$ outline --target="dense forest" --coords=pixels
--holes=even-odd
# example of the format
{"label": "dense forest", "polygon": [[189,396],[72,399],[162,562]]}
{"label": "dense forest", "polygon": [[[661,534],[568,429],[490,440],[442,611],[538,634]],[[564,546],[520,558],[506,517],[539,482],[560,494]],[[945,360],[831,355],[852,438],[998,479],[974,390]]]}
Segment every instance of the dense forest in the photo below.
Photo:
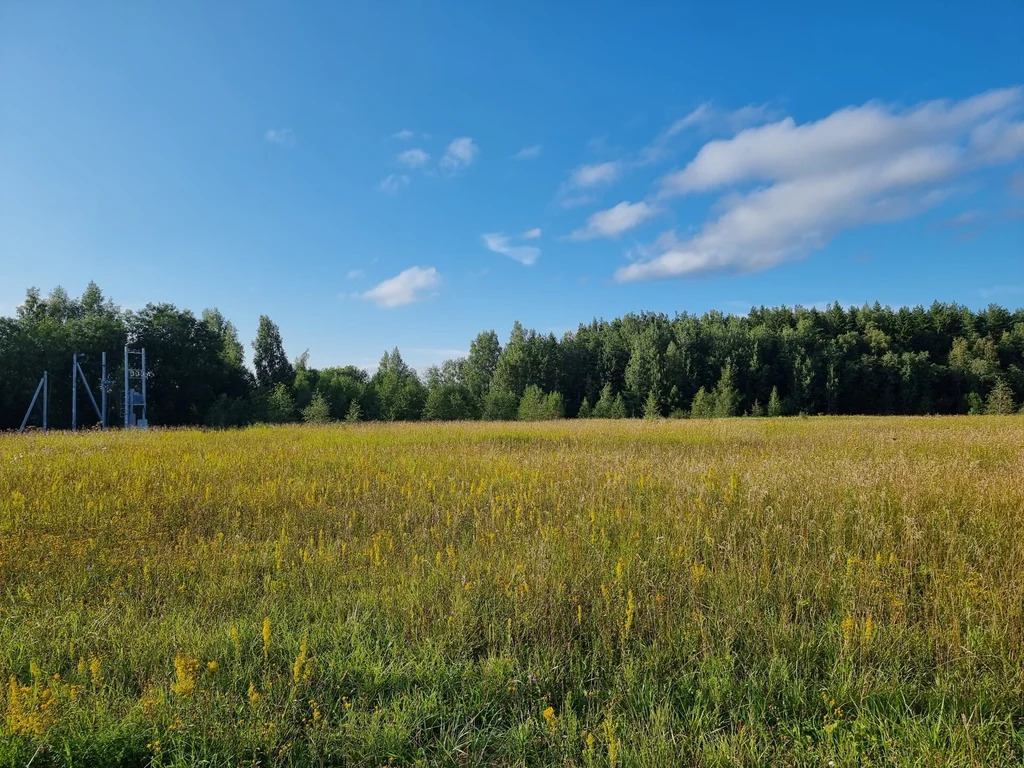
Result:
{"label": "dense forest", "polygon": [[[374,374],[354,366],[311,369],[307,354],[288,360],[277,325],[261,316],[249,366],[235,326],[214,308],[197,315],[161,302],[137,311],[121,310],[92,282],[77,300],[59,287],[46,296],[31,288],[14,318],[0,318],[0,430],[19,426],[43,370],[50,371],[50,425],[58,428],[70,425],[70,372],[72,353],[86,353],[82,367],[95,392],[100,386],[100,352],[108,352],[111,423],[120,423],[122,346],[146,347],[149,367],[149,418],[153,425],[239,426],[253,422],[391,420],[598,418],[819,414],[1011,413],[1024,398],[1024,311],[992,306],[977,312],[953,303],[893,310],[882,306],[810,308],[752,308],[746,316],[680,313],[673,317],[649,313],[587,323],[560,339],[515,325],[504,346],[492,329],[476,336],[465,359],[449,360],[420,375],[405,363],[397,349],[384,354]],[[86,426],[96,421],[81,387],[78,411]],[[40,423],[37,407],[30,424]]]}

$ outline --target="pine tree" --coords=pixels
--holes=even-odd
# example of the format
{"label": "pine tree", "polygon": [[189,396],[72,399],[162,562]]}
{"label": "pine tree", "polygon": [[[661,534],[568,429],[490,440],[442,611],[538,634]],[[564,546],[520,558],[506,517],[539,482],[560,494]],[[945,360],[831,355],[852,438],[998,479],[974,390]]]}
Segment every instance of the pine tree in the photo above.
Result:
{"label": "pine tree", "polygon": [[359,402],[357,400],[353,399],[345,417],[345,421],[349,423],[355,423],[362,420],[362,409]]}
{"label": "pine tree", "polygon": [[309,404],[302,411],[302,419],[307,423],[322,424],[330,421],[330,415],[329,404],[320,392],[316,391],[313,395]]}
{"label": "pine tree", "polygon": [[691,407],[691,418],[713,418],[715,411],[715,401],[714,396],[701,386],[695,395]]}
{"label": "pine tree", "polygon": [[778,417],[784,415],[784,410],[783,405],[778,393],[777,387],[773,386],[770,396],[767,409],[767,415],[770,417]]}
{"label": "pine tree", "polygon": [[271,391],[267,397],[266,406],[266,420],[273,423],[281,423],[293,421],[295,409],[294,401],[287,387],[280,382]]}
{"label": "pine tree", "polygon": [[592,410],[588,400],[584,398],[580,406],[577,417],[581,419],[591,418],[592,414]]}
{"label": "pine tree", "polygon": [[659,401],[654,389],[651,389],[646,400],[644,408],[644,419],[659,419],[662,415]]}
{"label": "pine tree", "polygon": [[556,391],[548,394],[545,404],[546,412],[546,418],[551,419],[562,419],[565,415],[565,409],[564,398],[561,393]]}
{"label": "pine tree", "polygon": [[1009,415],[1014,413],[1015,409],[1012,390],[1004,378],[999,378],[989,395],[986,404],[986,413],[993,415]]}
{"label": "pine tree", "polygon": [[740,395],[735,386],[735,373],[730,361],[723,366],[720,378],[713,392],[714,402],[714,416],[719,417],[731,417],[737,415],[739,408]]}
{"label": "pine tree", "polygon": [[765,410],[761,405],[758,400],[755,399],[754,403],[751,409],[750,414],[751,417],[763,417],[765,414]]}
{"label": "pine tree", "polygon": [[610,384],[605,384],[601,391],[600,397],[593,409],[592,414],[593,418],[613,418],[612,413],[611,414],[615,399],[612,388]]}
{"label": "pine tree", "polygon": [[524,421],[540,420],[544,418],[545,402],[544,394],[538,385],[531,385],[525,388],[517,410],[517,416],[519,420]]}
{"label": "pine tree", "polygon": [[608,416],[613,419],[623,419],[628,417],[623,398],[620,392],[615,398],[613,402]]}

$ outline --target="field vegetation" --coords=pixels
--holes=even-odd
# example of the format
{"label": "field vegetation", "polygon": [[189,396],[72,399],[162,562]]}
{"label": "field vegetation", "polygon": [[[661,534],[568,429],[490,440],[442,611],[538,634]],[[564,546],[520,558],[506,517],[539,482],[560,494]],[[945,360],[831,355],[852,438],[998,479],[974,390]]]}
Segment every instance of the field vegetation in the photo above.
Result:
{"label": "field vegetation", "polygon": [[253,427],[242,431],[99,432],[0,436],[0,766],[321,766],[436,765],[640,766],[825,765],[1017,766],[1024,756],[1024,420],[1016,416],[671,420]]}

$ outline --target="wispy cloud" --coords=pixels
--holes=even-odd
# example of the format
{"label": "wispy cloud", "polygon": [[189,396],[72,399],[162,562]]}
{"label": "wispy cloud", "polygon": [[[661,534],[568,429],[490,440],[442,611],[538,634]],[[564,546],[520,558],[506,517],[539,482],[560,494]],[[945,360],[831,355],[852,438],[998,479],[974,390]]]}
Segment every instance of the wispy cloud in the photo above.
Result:
{"label": "wispy cloud", "polygon": [[724,110],[708,102],[704,102],[682,118],[678,119],[660,134],[647,146],[640,151],[634,165],[643,166],[664,161],[671,156],[673,141],[679,135],[693,130],[703,134],[723,134],[733,135],[739,131],[752,126],[762,124],[778,117],[777,113],[767,105],[750,105],[734,110]]}
{"label": "wispy cloud", "polygon": [[276,128],[272,129],[268,129],[263,136],[266,142],[281,146],[290,147],[295,144],[295,136],[294,131],[290,128]]}
{"label": "wispy cloud", "polygon": [[407,129],[403,129],[396,132],[392,134],[390,138],[397,140],[403,141],[412,139],[415,135],[413,131]]}
{"label": "wispy cloud", "polygon": [[573,208],[592,203],[596,198],[594,192],[600,188],[609,185],[620,178],[625,165],[619,160],[577,166],[560,186],[556,198],[559,205],[564,208]]}
{"label": "wispy cloud", "polygon": [[522,233],[521,237],[524,239],[535,239],[541,237],[543,231],[539,228],[532,228]]}
{"label": "wispy cloud", "polygon": [[660,199],[753,184],[760,185],[753,190],[728,193],[719,202],[720,215],[704,223],[700,231],[656,256],[618,269],[616,279],[625,281],[665,278],[714,272],[749,272],[770,268],[823,247],[840,231],[867,224],[905,218],[926,210],[947,197],[954,179],[986,164],[1006,162],[1024,152],[1022,125],[1016,118],[1024,102],[1024,88],[1012,88],[987,92],[961,101],[931,101],[905,111],[877,103],[841,109],[820,120],[799,125],[791,118],[739,132],[734,138],[707,142],[687,166],[662,178],[659,190]]}
{"label": "wispy cloud", "polygon": [[537,145],[527,146],[518,151],[513,157],[518,160],[536,159],[542,154],[542,145]]}
{"label": "wispy cloud", "polygon": [[363,278],[365,274],[364,270],[360,269],[353,269],[348,271],[347,275],[346,275],[349,280],[355,280]]}
{"label": "wispy cloud", "polygon": [[410,168],[417,168],[423,166],[429,161],[430,157],[429,153],[419,148],[412,148],[401,153],[396,157],[396,162],[400,165]]}
{"label": "wispy cloud", "polygon": [[394,308],[404,306],[435,297],[441,282],[440,275],[434,267],[422,268],[417,266],[406,269],[395,276],[383,281],[369,290],[361,294],[362,298],[372,301],[382,308]]}
{"label": "wispy cloud", "polygon": [[696,128],[733,133],[768,122],[779,117],[776,111],[767,104],[749,105],[733,110],[724,110],[709,102],[704,102],[685,116],[672,124],[666,132],[671,137],[689,129]]}
{"label": "wispy cloud", "polygon": [[410,184],[410,176],[403,174],[390,174],[378,183],[378,188],[382,191],[389,194],[396,194],[402,189]]}
{"label": "wispy cloud", "polygon": [[623,169],[621,161],[609,161],[600,163],[580,165],[572,171],[565,185],[571,189],[588,189],[605,185],[615,181],[620,177]]}
{"label": "wispy cloud", "polygon": [[489,233],[482,235],[482,242],[491,251],[513,259],[527,266],[533,265],[541,254],[540,249],[534,246],[516,245],[511,244],[508,237],[502,233]]}
{"label": "wispy cloud", "polygon": [[470,137],[459,137],[450,142],[439,164],[442,170],[454,173],[471,165],[479,154],[479,148]]}
{"label": "wispy cloud", "polygon": [[972,210],[966,210],[960,213],[955,216],[941,222],[937,226],[944,228],[957,228],[975,225],[982,221],[987,217],[984,211],[974,209]]}
{"label": "wispy cloud", "polygon": [[613,207],[594,213],[589,217],[585,226],[573,232],[569,238],[573,240],[586,240],[603,237],[608,238],[614,238],[626,231],[635,227],[650,219],[659,213],[659,209],[645,202],[631,203],[627,201],[623,201]]}

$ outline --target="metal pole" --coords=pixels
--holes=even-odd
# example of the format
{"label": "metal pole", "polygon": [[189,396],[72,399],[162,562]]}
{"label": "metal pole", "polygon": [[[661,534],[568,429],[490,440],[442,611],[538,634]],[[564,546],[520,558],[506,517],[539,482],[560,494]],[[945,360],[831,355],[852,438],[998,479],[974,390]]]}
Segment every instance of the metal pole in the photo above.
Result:
{"label": "metal pole", "polygon": [[107,429],[107,380],[106,351],[102,352],[101,369],[101,406],[102,410],[101,421],[101,429]]}
{"label": "metal pole", "polygon": [[77,361],[77,352],[73,356],[72,380],[73,378],[72,397],[72,424],[71,428],[74,432],[77,427],[77,370],[78,366]]}
{"label": "metal pole", "polygon": [[145,422],[147,418],[146,381],[146,349],[142,347],[141,354],[142,380],[141,386],[142,400],[142,417]]}
{"label": "metal pole", "polygon": [[47,431],[48,425],[48,372],[44,371],[43,380],[43,432]]}
{"label": "metal pole", "polygon": [[93,394],[84,373],[84,371],[80,365],[78,365],[78,372],[83,382],[83,385],[86,391],[90,401],[93,406],[98,418],[102,419],[102,414],[100,408],[97,404]]}
{"label": "metal pole", "polygon": [[41,390],[42,390],[45,379],[45,373],[44,378],[40,380],[39,384],[38,384],[19,430],[19,432],[23,432]]}
{"label": "metal pole", "polygon": [[129,357],[128,348],[126,345],[124,348],[124,426],[126,430],[129,426],[129,374],[128,363]]}

